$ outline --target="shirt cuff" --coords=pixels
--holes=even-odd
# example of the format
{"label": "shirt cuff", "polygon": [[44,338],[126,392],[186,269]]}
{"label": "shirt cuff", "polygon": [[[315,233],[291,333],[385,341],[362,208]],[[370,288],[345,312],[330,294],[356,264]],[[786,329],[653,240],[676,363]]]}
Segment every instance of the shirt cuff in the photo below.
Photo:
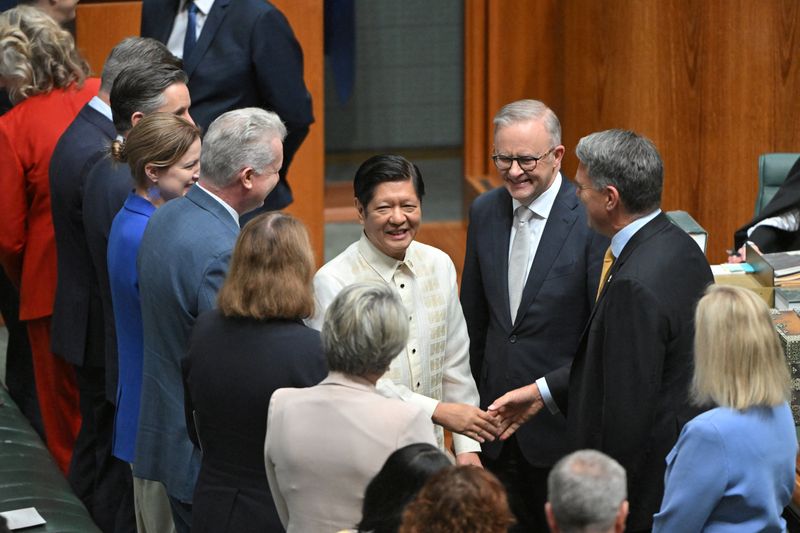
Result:
{"label": "shirt cuff", "polygon": [[552,414],[559,414],[560,410],[552,396],[546,381],[545,377],[541,377],[535,381],[538,388],[544,403]]}
{"label": "shirt cuff", "polygon": [[481,453],[481,447],[480,443],[470,438],[460,434],[453,433],[453,443],[456,455],[463,453],[472,452]]}

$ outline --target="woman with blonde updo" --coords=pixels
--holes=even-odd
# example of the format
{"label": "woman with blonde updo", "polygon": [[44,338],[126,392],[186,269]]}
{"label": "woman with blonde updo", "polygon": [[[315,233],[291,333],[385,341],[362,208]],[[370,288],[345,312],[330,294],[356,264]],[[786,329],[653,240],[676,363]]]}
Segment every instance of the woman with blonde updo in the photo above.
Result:
{"label": "woman with blonde updo", "polygon": [[79,402],[73,367],[52,353],[50,347],[50,325],[56,285],[56,251],[50,204],[48,172],[51,155],[59,138],[81,109],[99,90],[99,79],[88,78],[89,66],[76,49],[73,38],[52,19],[33,7],[20,6],[0,14],[0,85],[7,90],[14,107],[0,118],[0,222],[0,262],[11,280],[20,289],[20,320],[27,321],[37,392],[47,445],[58,465],[65,473],[69,466],[73,445],[80,426]]}
{"label": "woman with blonde updo", "polygon": [[155,209],[167,201],[185,194],[198,178],[201,147],[200,131],[193,123],[170,113],[154,113],[143,118],[131,129],[125,141],[114,141],[111,147],[111,155],[117,162],[129,164],[134,181],[134,188],[113,221],[109,235],[107,254],[108,269],[117,338],[119,370],[112,454],[122,460],[133,464],[138,420],[142,377],[143,335],[136,265],[136,257],[146,225]]}

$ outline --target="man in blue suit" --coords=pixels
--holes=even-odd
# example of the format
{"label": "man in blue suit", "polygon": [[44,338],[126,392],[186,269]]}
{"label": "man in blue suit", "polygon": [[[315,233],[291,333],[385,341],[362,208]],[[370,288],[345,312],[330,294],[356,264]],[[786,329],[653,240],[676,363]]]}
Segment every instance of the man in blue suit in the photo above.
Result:
{"label": "man in blue suit", "polygon": [[112,119],[109,96],[114,82],[121,70],[135,62],[158,63],[173,58],[164,45],[152,39],[128,38],[114,47],[105,62],[98,95],[85,105],[61,137],[52,156],[49,172],[53,221],[57,248],[58,276],[52,323],[52,351],[74,365],[79,389],[82,424],[76,441],[68,476],[72,488],[84,503],[95,521],[103,531],[134,531],[130,467],[110,456],[114,409],[114,394],[106,395],[107,370],[114,372],[110,383],[116,383],[116,365],[106,370],[102,307],[97,279],[87,245],[83,222],[83,191],[87,172],[108,147],[116,134]]}
{"label": "man in blue suit", "polygon": [[[588,228],[585,210],[576,197],[576,187],[559,173],[564,150],[558,117],[540,101],[522,100],[505,105],[495,117],[494,161],[504,185],[477,198],[471,209],[460,298],[469,330],[471,368],[480,393],[481,409],[486,409],[494,400],[510,390],[532,382],[571,362],[595,299],[603,255],[609,241]],[[568,451],[564,416],[548,412],[520,429],[514,438],[482,444],[484,465],[496,474],[507,488],[510,505],[518,520],[515,531],[548,531],[543,508],[547,498],[547,477],[552,466]]]}
{"label": "man in blue suit", "polygon": [[176,528],[179,533],[191,531],[191,502],[200,464],[200,455],[189,438],[185,421],[182,363],[187,354],[189,336],[198,314],[215,307],[216,294],[224,279],[239,228],[239,216],[263,205],[266,196],[278,183],[286,129],[277,114],[257,108],[246,108],[225,113],[213,122],[206,133],[201,158],[201,173],[198,183],[183,197],[167,203],[153,214],[143,236],[138,259],[144,339],[143,381],[134,475],[163,482],[169,496]]}
{"label": "man in blue suit", "polygon": [[226,111],[246,107],[258,107],[278,113],[289,131],[284,144],[284,161],[279,183],[266,201],[264,210],[280,209],[292,203],[292,194],[286,179],[286,173],[292,158],[306,136],[313,119],[311,100],[303,79],[303,58],[302,51],[286,19],[280,11],[263,0],[144,0],[142,10],[141,36],[154,38],[166,44],[173,53],[182,59],[189,78],[189,88],[193,104],[193,118],[203,130],[216,118]]}

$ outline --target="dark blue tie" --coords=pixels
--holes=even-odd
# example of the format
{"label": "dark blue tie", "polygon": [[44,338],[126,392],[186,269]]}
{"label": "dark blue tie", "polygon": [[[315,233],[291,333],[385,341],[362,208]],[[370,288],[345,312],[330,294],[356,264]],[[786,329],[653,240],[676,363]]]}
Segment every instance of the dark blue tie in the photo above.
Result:
{"label": "dark blue tie", "polygon": [[189,2],[187,12],[188,12],[186,34],[185,34],[183,54],[183,60],[186,61],[190,55],[196,44],[196,17],[198,9],[194,2]]}

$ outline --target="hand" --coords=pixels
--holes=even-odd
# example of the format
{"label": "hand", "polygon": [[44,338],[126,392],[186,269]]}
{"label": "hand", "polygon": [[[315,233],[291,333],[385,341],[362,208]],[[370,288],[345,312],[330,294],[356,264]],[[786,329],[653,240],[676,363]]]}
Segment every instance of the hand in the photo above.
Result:
{"label": "hand", "polygon": [[534,383],[508,392],[496,400],[488,407],[487,411],[498,416],[501,420],[499,436],[500,440],[506,440],[524,423],[530,419],[540,411],[544,405],[538,386]]}
{"label": "hand", "polygon": [[[746,245],[744,245],[734,253],[732,253],[728,256],[727,263],[741,263],[746,261]],[[728,250],[728,252],[732,252],[732,250]]]}
{"label": "hand", "polygon": [[482,468],[484,468],[480,460],[478,453],[474,452],[464,452],[456,455],[456,464],[460,466],[469,465],[476,466]]}
{"label": "hand", "polygon": [[440,402],[433,413],[432,420],[450,431],[464,435],[481,443],[494,440],[499,430],[499,420],[493,415],[481,410],[474,406],[465,404]]}

